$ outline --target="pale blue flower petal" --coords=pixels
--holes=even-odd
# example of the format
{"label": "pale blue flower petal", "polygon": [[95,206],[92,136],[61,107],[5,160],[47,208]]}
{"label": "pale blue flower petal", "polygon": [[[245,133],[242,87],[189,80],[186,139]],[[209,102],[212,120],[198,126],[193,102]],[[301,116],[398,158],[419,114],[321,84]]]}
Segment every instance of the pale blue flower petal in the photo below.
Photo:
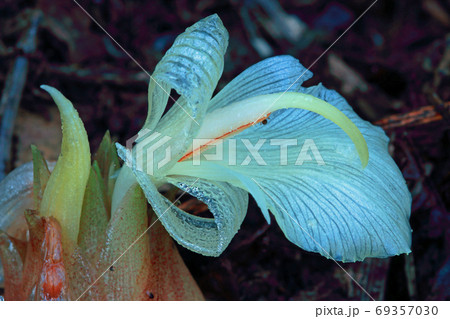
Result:
{"label": "pale blue flower petal", "polygon": [[247,211],[248,201],[248,193],[225,182],[212,182],[189,177],[173,177],[166,180],[207,204],[214,218],[203,218],[189,214],[178,208],[166,198],[159,193],[150,176],[140,171],[135,171],[136,177],[153,209],[168,232],[179,244],[195,252],[208,256],[218,256],[225,250],[240,227]]}
{"label": "pale blue flower petal", "polygon": [[[190,139],[195,136],[199,129],[208,105],[223,70],[224,56],[228,43],[228,33],[219,17],[215,14],[201,20],[190,27],[183,33],[177,37],[173,45],[166,53],[156,67],[149,85],[149,110],[147,120],[140,132],[139,137],[135,142],[142,148],[148,148],[159,143],[168,137],[172,138],[166,145],[171,147],[173,161],[169,162],[164,168],[155,167],[154,174],[161,176],[184,152],[190,144]],[[171,89],[176,90],[180,97],[167,113],[161,118],[166,106]],[[154,164],[159,163],[162,158],[156,158]],[[165,156],[161,153],[155,153],[155,156]],[[157,137],[151,135],[157,133]]]}
{"label": "pale blue flower petal", "polygon": [[255,64],[245,70],[224,87],[210,102],[208,108],[208,112],[212,111],[238,101],[255,96],[267,94],[276,93],[287,91],[302,91],[301,84],[312,77],[312,73],[308,70],[296,59],[291,56],[284,55],[268,58]]}
{"label": "pale blue flower petal", "polygon": [[[243,144],[238,140],[236,166],[228,165],[228,161],[216,162],[256,182],[266,195],[264,200],[289,240],[307,250],[320,253],[326,257],[344,261],[355,261],[370,257],[386,257],[410,252],[411,234],[409,219],[411,204],[411,197],[401,173],[388,152],[388,139],[382,130],[359,118],[345,100],[338,94],[319,85],[302,91],[325,100],[338,108],[357,125],[367,142],[370,156],[367,167],[362,169],[356,152],[349,137],[333,123],[316,114],[304,110],[292,109],[276,111],[270,116],[266,125],[258,124],[236,135],[236,139],[248,139],[254,146],[259,139],[266,139],[259,152],[266,165],[258,165],[254,159],[247,165],[241,165],[249,154]],[[208,165],[192,166],[191,162],[185,161],[174,166],[170,172],[177,174],[184,174],[220,180],[220,176],[215,176],[218,169],[210,169]],[[306,139],[312,139],[326,165],[319,165],[309,148],[308,152],[312,160],[306,161],[301,165],[294,165]],[[292,139],[297,141],[298,146],[288,146],[287,166],[280,165],[280,145],[269,145],[272,139]],[[234,176],[222,179],[240,187]],[[224,158],[228,159],[226,142]]]}
{"label": "pale blue flower petal", "polygon": [[147,120],[143,128],[153,130],[164,112],[168,99],[168,94],[172,88],[186,101],[185,109],[192,117],[197,118],[199,110],[208,103],[219,80],[223,71],[224,61],[223,57],[228,44],[228,33],[219,17],[215,14],[201,20],[188,28],[176,38],[172,46],[157,65],[149,85],[149,111]]}

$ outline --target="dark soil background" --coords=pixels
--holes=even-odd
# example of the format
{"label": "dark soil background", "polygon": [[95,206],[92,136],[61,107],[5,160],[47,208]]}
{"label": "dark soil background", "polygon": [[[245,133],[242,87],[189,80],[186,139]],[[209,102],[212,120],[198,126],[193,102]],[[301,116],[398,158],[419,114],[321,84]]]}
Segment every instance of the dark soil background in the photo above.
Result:
{"label": "dark soil background", "polygon": [[[449,208],[450,204],[450,136],[449,132],[450,70],[450,4],[443,0],[397,1],[379,0],[337,43],[310,68],[315,77],[304,85],[310,86],[320,82],[344,95],[363,118],[384,127],[392,142],[391,150],[409,185],[414,198],[411,219],[413,234],[412,254],[385,259],[373,259],[360,263],[342,265],[375,299],[392,300],[450,300]],[[3,130],[13,129],[11,146],[1,149],[2,158],[7,158],[5,172],[31,159],[30,144],[36,144],[50,161],[59,155],[60,129],[59,116],[48,95],[38,88],[43,83],[57,88],[74,103],[86,127],[94,151],[107,129],[117,141],[123,143],[140,129],[146,117],[148,76],[72,1],[49,1],[0,0],[0,88],[4,88],[15,61],[22,56],[30,64],[18,112]],[[170,1],[82,0],[78,1],[149,74],[177,36],[187,27],[210,14],[218,13],[230,35],[224,73],[218,89],[249,66],[268,56],[290,53],[308,67],[373,3],[367,0],[327,1],[321,0],[187,1]],[[252,200],[247,216],[239,232],[223,255],[218,258],[206,258],[179,247],[183,257],[208,300],[368,300],[368,296],[332,261],[313,253],[306,252],[289,242],[274,222],[269,227]],[[18,40],[24,37],[40,13],[42,18],[37,29],[35,49],[30,50]],[[5,117],[9,106],[1,106],[0,117]]]}

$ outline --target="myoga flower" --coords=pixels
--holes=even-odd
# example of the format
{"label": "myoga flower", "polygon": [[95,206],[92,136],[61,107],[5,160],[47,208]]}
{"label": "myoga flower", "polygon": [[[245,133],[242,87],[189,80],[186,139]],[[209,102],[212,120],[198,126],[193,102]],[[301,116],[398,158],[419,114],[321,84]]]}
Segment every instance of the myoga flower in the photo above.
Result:
{"label": "myoga flower", "polygon": [[[269,58],[247,69],[211,98],[222,72],[228,35],[217,14],[195,24],[179,37],[157,66],[149,85],[149,111],[147,119],[133,147],[126,148],[117,143],[118,153],[125,163],[117,177],[116,171],[119,166],[116,150],[107,134],[91,164],[88,138],[82,122],[70,101],[54,88],[44,86],[59,107],[63,124],[62,152],[56,165],[48,165],[37,150],[33,148],[33,162],[16,169],[0,183],[0,252],[5,278],[5,298],[12,300],[62,300],[95,299],[103,300],[204,299],[200,292],[167,233],[182,245],[203,255],[218,256],[224,251],[238,230],[246,214],[249,193],[255,198],[266,220],[270,223],[270,211],[289,240],[303,248],[337,260],[354,261],[370,257],[385,257],[410,252],[411,232],[409,222],[411,198],[402,175],[387,151],[388,140],[382,130],[359,118],[340,95],[320,85],[307,88],[300,85],[313,75],[295,59],[287,56]],[[203,218],[188,214],[158,192],[158,187],[165,183],[173,184],[207,204],[214,218]],[[163,116],[171,88],[181,95],[173,107]],[[154,210],[147,212],[146,198]]]}
{"label": "myoga flower", "polygon": [[[223,70],[224,58],[228,40],[227,32],[218,16],[214,15],[200,21],[181,34],[156,67],[148,90],[149,108],[148,117],[132,149],[117,145],[120,157],[127,163],[120,173],[113,197],[113,206],[136,180],[165,228],[178,243],[196,252],[211,256],[218,256],[224,251],[239,228],[246,214],[249,194],[254,197],[266,219],[270,222],[270,211],[288,239],[304,249],[341,261],[355,261],[370,257],[386,257],[410,252],[411,234],[409,223],[411,197],[401,173],[388,152],[388,139],[382,130],[361,119],[339,94],[322,86],[303,87],[302,83],[313,75],[291,56],[279,56],[267,59],[245,70],[212,98],[213,93]],[[202,218],[191,215],[178,208],[158,192],[158,187],[164,183],[170,183],[198,198],[207,204],[214,218]],[[321,161],[298,161],[300,155],[312,157],[302,150],[305,141],[312,141],[310,150],[319,152]],[[167,93],[174,88],[180,97],[168,112],[162,116],[169,98]],[[249,157],[249,149],[256,150],[261,158]],[[223,152],[221,157],[214,156],[219,143]]]}

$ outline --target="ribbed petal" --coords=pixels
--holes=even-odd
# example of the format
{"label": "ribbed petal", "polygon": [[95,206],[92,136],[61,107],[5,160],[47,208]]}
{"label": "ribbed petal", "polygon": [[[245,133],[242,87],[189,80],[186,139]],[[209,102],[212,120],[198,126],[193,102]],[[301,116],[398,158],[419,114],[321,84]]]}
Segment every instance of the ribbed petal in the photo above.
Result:
{"label": "ribbed petal", "polygon": [[21,239],[25,239],[27,227],[24,216],[25,210],[33,207],[33,162],[28,162],[9,173],[0,183],[0,205],[0,229],[6,232],[11,236]]}
{"label": "ribbed petal", "polygon": [[[141,131],[140,136],[136,142],[141,145],[137,148],[150,148],[165,138],[170,137],[170,141],[167,145],[171,148],[173,160],[162,168],[155,167],[155,175],[161,174],[181,157],[189,145],[189,139],[196,135],[206,111],[207,105],[222,73],[224,62],[223,58],[228,44],[228,34],[221,21],[217,15],[211,15],[190,27],[182,34],[177,37],[172,47],[168,50],[163,58],[157,65],[149,86],[149,114],[146,122]],[[168,100],[167,94],[174,88],[180,96],[178,100],[164,117],[159,121]],[[164,152],[156,152],[153,162],[156,166],[165,155]],[[156,132],[160,134],[156,137],[151,135]]]}
{"label": "ribbed petal", "polygon": [[177,177],[169,178],[168,181],[183,190],[207,204],[215,219],[198,217],[187,213],[177,207],[166,198],[159,193],[151,177],[143,172],[135,171],[137,179],[159,219],[171,236],[181,245],[195,252],[209,256],[219,256],[225,249],[238,230],[246,214],[248,202],[248,195],[246,191],[232,186],[227,183],[219,182],[211,182],[193,178],[185,177]]}
{"label": "ribbed petal", "polygon": [[296,59],[291,56],[284,55],[272,57],[259,62],[248,68],[240,74],[224,87],[210,102],[208,108],[208,112],[218,109],[238,101],[255,96],[288,91],[302,91],[301,84],[312,77],[312,73],[308,70]]}
{"label": "ribbed petal", "polygon": [[[367,257],[385,257],[410,252],[411,234],[409,219],[411,204],[411,197],[401,173],[387,150],[388,139],[382,130],[359,118],[340,95],[319,85],[302,91],[325,100],[339,109],[357,125],[367,142],[370,156],[368,166],[363,169],[350,139],[336,125],[316,114],[302,110],[292,109],[276,111],[270,116],[266,125],[258,124],[236,135],[235,139],[248,139],[254,146],[259,139],[267,139],[259,151],[265,164],[258,165],[254,158],[248,165],[240,165],[249,154],[242,142],[238,140],[236,166],[229,165],[227,161],[213,162],[254,181],[265,194],[265,203],[261,204],[261,196],[255,196],[259,204],[268,206],[288,239],[306,250],[320,253],[326,257],[344,261],[362,260]],[[175,165],[168,173],[183,174],[227,181],[242,188],[235,176],[229,175],[225,178],[209,165],[192,166],[192,162],[186,161]],[[307,150],[313,161],[306,161],[301,165],[294,165],[306,139],[312,139],[326,165],[321,165],[316,161],[311,149]],[[298,146],[288,146],[287,165],[280,165],[280,145],[270,145],[270,139],[291,139],[297,141]],[[228,146],[227,141],[224,146],[224,158],[228,159]]]}

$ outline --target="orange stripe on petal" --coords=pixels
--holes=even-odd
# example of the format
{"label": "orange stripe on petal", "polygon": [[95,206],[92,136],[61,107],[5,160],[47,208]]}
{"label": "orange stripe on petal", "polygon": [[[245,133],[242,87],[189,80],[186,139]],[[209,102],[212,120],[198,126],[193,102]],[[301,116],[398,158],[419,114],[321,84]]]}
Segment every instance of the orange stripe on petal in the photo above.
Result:
{"label": "orange stripe on petal", "polygon": [[255,124],[263,121],[269,117],[271,113],[268,113],[266,116],[262,117],[256,121],[254,122],[250,122],[240,126],[239,127],[235,129],[225,133],[218,137],[212,139],[203,145],[202,145],[196,149],[189,152],[179,159],[178,162],[181,162],[191,157],[194,153],[199,151],[201,152],[208,148],[209,146],[214,145],[214,143],[221,139],[223,139],[231,136],[238,133]]}

